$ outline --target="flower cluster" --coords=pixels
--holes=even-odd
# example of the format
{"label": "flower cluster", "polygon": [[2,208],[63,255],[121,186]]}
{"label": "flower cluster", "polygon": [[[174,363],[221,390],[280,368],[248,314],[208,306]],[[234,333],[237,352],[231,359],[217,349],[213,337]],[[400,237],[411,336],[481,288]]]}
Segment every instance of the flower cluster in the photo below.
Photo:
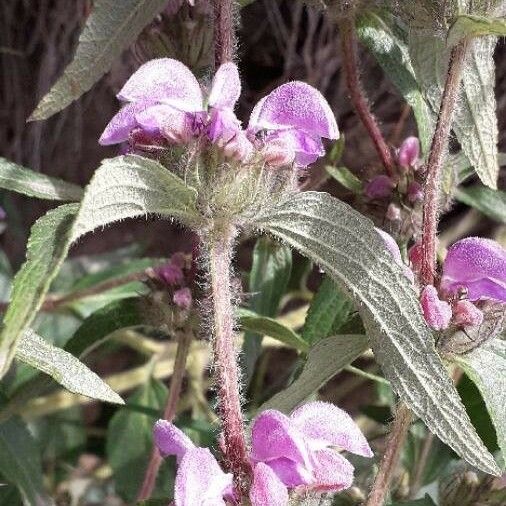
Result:
{"label": "flower cluster", "polygon": [[[342,449],[366,457],[372,457],[372,452],[363,434],[348,414],[331,404],[323,402],[312,402],[297,408],[289,417],[276,410],[265,410],[253,422],[251,430],[251,461],[253,476],[250,492],[251,506],[287,506],[290,490],[309,490],[317,492],[341,491],[352,485],[354,468],[336,449]],[[159,419],[154,428],[155,442],[163,456],[176,455],[178,467],[175,484],[174,498],[175,506],[192,506],[236,504],[232,475],[224,472],[208,449],[196,447],[188,437],[173,424]]]}
{"label": "flower cluster", "polygon": [[271,166],[291,165],[307,166],[325,153],[322,138],[337,139],[339,134],[336,122],[329,105],[319,91],[305,83],[296,81],[281,85],[257,103],[251,115],[247,129],[243,129],[233,109],[240,95],[241,85],[237,66],[231,62],[221,65],[214,76],[209,92],[205,97],[197,79],[185,65],[174,59],[162,58],[149,61],[140,67],[129,79],[116,96],[125,104],[105,128],[99,142],[104,145],[129,142],[135,146],[138,140],[158,146],[181,145],[200,139],[216,147],[229,159],[246,162],[257,156]]}
{"label": "flower cluster", "polygon": [[[487,302],[506,303],[506,250],[495,241],[476,237],[470,237],[457,242],[450,247],[442,266],[442,272],[439,286],[428,285],[422,289],[420,299],[422,310],[427,324],[435,330],[443,330],[452,325],[459,327],[477,326],[481,324],[484,318],[483,307]],[[414,282],[414,272],[402,262],[400,251],[394,239],[383,230],[377,230],[394,259],[402,268],[407,278]],[[409,250],[409,257],[414,270],[419,271],[421,260],[420,244],[416,244]]]}

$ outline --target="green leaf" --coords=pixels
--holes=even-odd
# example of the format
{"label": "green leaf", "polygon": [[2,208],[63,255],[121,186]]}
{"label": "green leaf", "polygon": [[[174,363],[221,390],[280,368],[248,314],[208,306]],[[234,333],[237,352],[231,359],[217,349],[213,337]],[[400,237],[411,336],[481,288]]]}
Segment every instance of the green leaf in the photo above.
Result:
{"label": "green leaf", "polygon": [[16,358],[49,375],[65,388],[71,392],[107,402],[118,404],[124,404],[123,400],[102,380],[84,364],[71,354],[48,343],[29,329],[20,340],[16,352]]}
{"label": "green leaf", "polygon": [[54,504],[44,491],[43,482],[42,465],[38,447],[23,421],[17,417],[13,417],[0,424],[0,472],[7,481],[17,486],[27,503],[32,506],[48,506]]}
{"label": "green leaf", "polygon": [[[148,415],[130,410],[126,407],[118,410],[112,418],[108,426],[106,450],[109,464],[112,466],[116,492],[129,504],[134,502],[141,485],[153,445],[152,431],[156,418]],[[158,380],[150,379],[129,398],[127,404],[131,403],[159,410],[160,416],[167,394],[167,388]],[[171,462],[167,459],[162,466],[158,478],[154,498],[161,496],[167,496],[172,489],[172,475]]]}
{"label": "green leaf", "polygon": [[503,462],[506,462],[506,340],[494,339],[483,344],[474,350],[464,355],[455,355],[454,360],[458,363],[481,392],[491,418],[496,430],[498,444],[502,453]]}
{"label": "green leaf", "polygon": [[315,261],[354,301],[361,315],[377,359],[381,365],[385,375],[399,395],[439,438],[472,464],[488,473],[495,474],[499,472],[496,464],[478,436],[468,417],[452,382],[434,347],[434,337],[425,324],[415,288],[404,275],[400,266],[393,262],[373,224],[352,208],[327,194],[316,192],[303,192],[283,201],[256,218],[256,227],[278,237]]}
{"label": "green leaf", "polygon": [[73,60],[66,68],[63,74],[40,102],[29,120],[40,120],[45,119],[62,110],[88,90],[108,71],[124,50],[134,42],[141,31],[166,5],[166,0],[123,0],[119,2],[115,0],[98,0],[94,2],[93,9],[80,36],[77,48]]}
{"label": "green leaf", "polygon": [[407,45],[399,33],[400,28],[396,26],[393,16],[384,11],[376,11],[368,10],[359,13],[356,20],[357,34],[361,41],[373,54],[384,71],[398,89],[406,101],[412,108],[417,124],[419,137],[421,142],[422,152],[426,155],[429,151],[434,121],[434,116],[431,111],[416,80]]}
{"label": "green leaf", "polygon": [[355,176],[350,170],[343,166],[336,167],[331,165],[326,165],[325,169],[331,177],[347,189],[351,191],[356,194],[360,194],[363,189],[363,185],[362,181]]}
{"label": "green leaf", "polygon": [[307,314],[302,332],[302,339],[311,345],[321,339],[329,336],[335,328],[340,326],[345,323],[353,307],[353,305],[350,300],[336,285],[329,277],[325,277],[312,301]]}
{"label": "green leaf", "polygon": [[237,311],[240,321],[241,326],[246,330],[261,335],[267,335],[299,351],[306,352],[308,349],[308,344],[294,331],[272,318],[259,315],[252,311],[240,307]]}
{"label": "green leaf", "polygon": [[0,188],[17,192],[26,195],[42,199],[66,201],[80,201],[83,195],[83,190],[80,186],[30,170],[5,159],[0,157]]}
{"label": "green leaf", "polygon": [[456,20],[452,23],[447,35],[447,44],[450,48],[455,45],[461,40],[467,37],[473,37],[489,35],[506,36],[506,18],[492,18],[476,15],[466,14],[464,15],[459,15]]}
{"label": "green leaf", "polygon": [[506,223],[506,192],[499,190],[493,190],[482,185],[473,185],[475,186],[457,188],[455,194],[456,199],[461,202],[480,211],[485,215],[494,220],[501,223]]}
{"label": "green leaf", "polygon": [[[269,317],[276,317],[282,297],[286,291],[292,268],[292,256],[290,248],[265,236],[257,240],[253,252],[253,262],[249,280],[249,292],[251,293],[250,308],[257,314]],[[246,332],[244,339],[241,360],[243,379],[247,385],[252,376],[257,359],[261,352],[262,334]]]}
{"label": "green leaf", "polygon": [[14,279],[10,305],[6,311],[0,336],[0,378],[4,375],[14,355],[17,341],[29,327],[42,304],[51,282],[56,275],[72,243],[86,233],[119,220],[142,216],[152,213],[168,218],[177,218],[188,222],[195,216],[195,193],[178,177],[157,162],[137,156],[130,155],[105,160],[95,174],[87,187],[81,204],[68,204],[51,211],[37,221],[32,230],[27,249],[27,260]]}
{"label": "green leaf", "polygon": [[268,409],[275,409],[288,413],[317,391],[327,382],[345,367],[351,363],[369,348],[369,344],[366,336],[358,335],[339,335],[322,339],[309,350],[307,360],[298,378],[286,389],[278,393],[260,407],[259,412]]}

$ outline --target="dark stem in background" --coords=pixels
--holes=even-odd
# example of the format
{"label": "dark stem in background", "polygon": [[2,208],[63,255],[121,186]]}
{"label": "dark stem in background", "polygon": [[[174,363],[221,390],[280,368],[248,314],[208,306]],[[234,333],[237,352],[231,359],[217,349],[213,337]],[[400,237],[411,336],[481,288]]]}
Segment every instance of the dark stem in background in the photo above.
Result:
{"label": "dark stem in background", "polygon": [[422,238],[421,248],[422,252],[422,261],[420,279],[422,286],[434,284],[436,268],[436,241],[439,211],[439,201],[441,172],[447,152],[452,122],[468,46],[468,41],[464,40],[454,47],[451,52],[447,76],[437,121],[426,167],[426,181],[424,191]]}
{"label": "dark stem in background", "polygon": [[[178,343],[173,372],[171,380],[169,392],[163,415],[164,419],[170,422],[174,419],[177,410],[177,406],[181,393],[182,385],[186,370],[186,364],[193,335],[189,332],[178,332]],[[141,488],[138,494],[137,501],[143,501],[149,499],[155,486],[160,466],[162,462],[162,458],[156,446],[153,446],[149,462],[146,470]]]}
{"label": "dark stem in background", "polygon": [[377,152],[388,175],[394,175],[394,162],[391,151],[388,146],[383,136],[376,119],[370,109],[360,78],[360,72],[357,54],[357,41],[353,17],[344,17],[339,23],[343,65],[347,87],[351,100],[356,111],[373,142]]}
{"label": "dark stem in background", "polygon": [[404,403],[400,403],[398,407],[392,427],[386,443],[386,449],[373,485],[365,506],[383,506],[400,456],[401,451],[409,429],[410,424],[413,418],[410,410]]}
{"label": "dark stem in background", "polygon": [[214,41],[215,63],[215,68],[217,68],[222,64],[233,60],[235,46],[234,13],[234,0],[213,0],[214,20]]}
{"label": "dark stem in background", "polygon": [[207,250],[207,267],[210,286],[210,321],[213,331],[213,362],[215,373],[215,381],[222,432],[222,448],[225,467],[233,473],[237,491],[241,494],[246,495],[251,471],[247,451],[241,407],[240,390],[241,378],[238,363],[238,354],[236,336],[234,329],[234,318],[233,293],[231,283],[231,260],[236,231],[231,227],[223,226],[218,230],[214,230],[210,236],[203,237],[201,249]]}

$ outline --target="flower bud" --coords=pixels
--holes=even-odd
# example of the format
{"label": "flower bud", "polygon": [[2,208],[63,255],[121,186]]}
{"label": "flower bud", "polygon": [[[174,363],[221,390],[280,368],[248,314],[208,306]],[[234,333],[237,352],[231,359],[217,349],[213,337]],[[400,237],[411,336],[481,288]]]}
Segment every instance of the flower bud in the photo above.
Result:
{"label": "flower bud", "polygon": [[480,325],[483,321],[484,316],[483,312],[470,301],[466,299],[457,301],[453,306],[453,320],[456,325],[464,327],[471,326],[476,326]]}
{"label": "flower bud", "polygon": [[420,144],[418,138],[414,137],[407,137],[403,142],[398,151],[397,155],[399,166],[406,170],[409,168],[416,168],[417,163],[419,156],[420,148]]}
{"label": "flower bud", "polygon": [[409,184],[407,191],[407,197],[409,202],[413,204],[417,202],[422,201],[424,197],[424,192],[422,187],[419,182],[414,181]]}
{"label": "flower bud", "polygon": [[395,184],[387,175],[380,175],[375,177],[370,181],[366,185],[364,192],[367,197],[371,199],[379,199],[388,198],[391,194]]}
{"label": "flower bud", "polygon": [[427,285],[422,291],[420,301],[425,320],[429,326],[435,330],[444,330],[449,326],[452,315],[452,310],[450,305],[445,301],[440,300],[436,288],[431,285]]}
{"label": "flower bud", "polygon": [[180,308],[187,311],[190,307],[192,302],[192,296],[191,292],[189,288],[186,287],[176,290],[173,296],[173,302]]}
{"label": "flower bud", "polygon": [[387,209],[386,214],[386,218],[391,221],[400,221],[401,219],[401,212],[400,207],[393,203],[390,203]]}
{"label": "flower bud", "polygon": [[171,262],[169,262],[157,268],[155,271],[159,279],[163,282],[170,286],[179,285],[184,281],[184,275],[182,269],[177,265]]}

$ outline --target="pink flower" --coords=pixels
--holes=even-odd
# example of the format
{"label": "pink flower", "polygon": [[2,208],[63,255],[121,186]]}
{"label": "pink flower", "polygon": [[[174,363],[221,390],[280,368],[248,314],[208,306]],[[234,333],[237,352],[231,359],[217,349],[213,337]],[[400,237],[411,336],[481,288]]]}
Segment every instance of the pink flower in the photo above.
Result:
{"label": "pink flower", "polygon": [[426,285],[423,290],[420,297],[420,301],[425,320],[429,326],[435,330],[443,330],[448,327],[452,318],[452,309],[448,302],[441,300],[435,287],[431,285]]}
{"label": "pink flower", "polygon": [[420,148],[420,144],[418,138],[414,137],[407,137],[403,142],[398,151],[397,155],[399,166],[405,169],[412,168],[416,168],[419,156]]}
{"label": "pink flower", "polygon": [[440,288],[445,295],[460,295],[462,291],[470,301],[487,300],[494,300],[500,302],[506,302],[506,250],[499,244],[493,240],[471,237],[459,241],[452,245],[449,249],[443,265],[443,270]]}
{"label": "pink flower", "polygon": [[180,308],[187,311],[190,307],[192,302],[192,296],[190,288],[185,287],[175,291],[173,297],[173,302]]}
{"label": "pink flower", "polygon": [[267,155],[269,160],[293,160],[298,166],[308,166],[326,153],[321,138],[336,139],[340,136],[336,121],[328,103],[318,90],[307,84],[299,81],[294,81],[280,86],[258,102],[254,108],[251,115],[248,128],[249,135],[256,135],[261,132]]}
{"label": "pink flower", "polygon": [[380,175],[375,177],[365,185],[364,193],[368,198],[373,199],[379,199],[388,198],[392,193],[393,188],[395,187],[395,183],[391,180],[389,176],[385,175]]}

